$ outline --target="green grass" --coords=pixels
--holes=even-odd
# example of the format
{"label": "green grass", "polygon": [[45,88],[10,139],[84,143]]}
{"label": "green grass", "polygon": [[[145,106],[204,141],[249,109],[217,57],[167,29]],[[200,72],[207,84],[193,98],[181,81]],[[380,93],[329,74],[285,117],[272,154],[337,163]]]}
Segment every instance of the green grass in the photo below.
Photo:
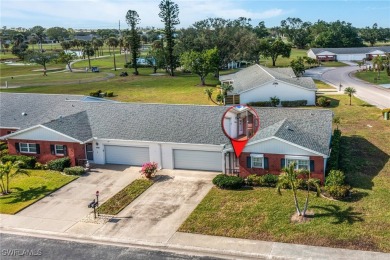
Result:
{"label": "green grass", "polygon": [[7,214],[15,214],[33,203],[58,189],[79,177],[64,175],[58,172],[39,170],[28,170],[30,176],[22,175],[14,176],[11,180],[10,185],[12,194],[0,196],[0,213]]}
{"label": "green grass", "polygon": [[378,80],[378,73],[373,71],[360,71],[355,73],[355,76],[360,79],[374,84],[390,84],[390,76],[387,75],[386,71],[382,71],[380,74],[380,78]]}
{"label": "green grass", "polygon": [[314,81],[318,89],[332,89],[336,90],[337,89],[332,86],[322,81],[318,80],[313,79],[315,80]]}
{"label": "green grass", "polygon": [[137,179],[116,194],[98,208],[99,213],[102,214],[112,215],[116,215],[133,201],[144,192],[151,186],[153,185],[153,181],[146,179]]}
{"label": "green grass", "polygon": [[[352,106],[349,106],[349,99],[346,95],[326,96],[332,100],[331,107],[335,114],[341,118],[340,128],[343,134],[341,142],[342,150],[341,164],[346,174],[348,181],[353,187],[353,194],[351,199],[343,201],[333,201],[312,195],[309,207],[315,214],[309,222],[298,224],[291,223],[290,219],[294,211],[293,199],[290,191],[284,191],[282,196],[277,195],[275,189],[265,188],[251,189],[235,191],[213,188],[181,227],[179,231],[214,235],[273,241],[354,249],[390,252],[390,204],[388,199],[390,195],[390,133],[390,121],[383,121],[380,110],[356,98],[352,99]],[[300,192],[301,204],[304,194]]]}
{"label": "green grass", "polygon": [[321,62],[321,66],[326,67],[340,67],[349,66],[346,64],[341,62],[333,61],[328,61],[326,62]]}

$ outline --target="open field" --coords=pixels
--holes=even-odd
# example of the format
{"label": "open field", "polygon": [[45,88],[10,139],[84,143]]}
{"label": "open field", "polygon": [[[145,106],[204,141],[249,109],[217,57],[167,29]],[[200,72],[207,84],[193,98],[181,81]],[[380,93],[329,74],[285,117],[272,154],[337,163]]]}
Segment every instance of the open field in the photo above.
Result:
{"label": "open field", "polygon": [[[274,189],[267,188],[245,189],[236,191],[213,188],[181,227],[180,231],[222,236],[226,236],[284,242],[377,251],[390,252],[390,204],[388,200],[390,193],[390,163],[389,159],[390,151],[390,121],[382,120],[380,110],[365,103],[359,99],[353,98],[352,106],[348,105],[348,96],[326,96],[332,100],[331,108],[341,119],[340,128],[343,134],[341,143],[342,147],[342,166],[353,189],[352,197],[343,201],[334,201],[312,195],[309,209],[315,213],[309,222],[298,224],[291,223],[290,218],[294,211],[294,206],[291,191],[284,191],[280,197]],[[304,194],[300,191],[299,195],[302,199]]]}
{"label": "open field", "polygon": [[355,73],[355,76],[360,79],[374,84],[390,84],[390,76],[387,75],[386,71],[381,71],[379,79],[378,78],[378,73],[373,71],[361,71]]}
{"label": "open field", "polygon": [[12,193],[8,195],[4,195],[0,196],[0,213],[7,214],[14,214],[42,198],[58,189],[77,178],[77,176],[70,176],[62,174],[58,172],[42,170],[27,170],[30,176],[22,175],[18,175],[12,178],[10,185]]}

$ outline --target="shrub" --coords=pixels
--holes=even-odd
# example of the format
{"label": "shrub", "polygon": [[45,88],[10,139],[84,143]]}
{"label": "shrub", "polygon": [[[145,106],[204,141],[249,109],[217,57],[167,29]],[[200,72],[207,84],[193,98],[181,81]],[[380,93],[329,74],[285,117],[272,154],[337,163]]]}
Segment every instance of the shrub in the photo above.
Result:
{"label": "shrub", "polygon": [[262,176],[261,176],[263,180],[263,186],[271,187],[275,187],[277,182],[278,182],[278,176],[271,174],[266,174]]}
{"label": "shrub", "polygon": [[0,151],[2,151],[8,149],[8,147],[7,143],[3,142],[0,142]]}
{"label": "shrub", "polygon": [[260,186],[261,182],[262,182],[261,177],[263,177],[255,174],[252,174],[248,176],[246,180],[247,181],[247,185],[254,186]]}
{"label": "shrub", "polygon": [[306,106],[307,104],[307,100],[296,100],[292,101],[281,101],[281,105],[284,107],[293,107]]}
{"label": "shrub", "polygon": [[0,150],[0,157],[4,156],[9,154],[9,153],[8,149],[3,149],[5,150]]}
{"label": "shrub", "polygon": [[35,164],[34,170],[35,169],[40,170],[45,169],[46,165],[42,164],[38,162]]}
{"label": "shrub", "polygon": [[48,169],[56,171],[60,171],[60,172],[64,171],[65,168],[69,168],[71,165],[71,161],[69,157],[63,157],[65,158],[56,159],[49,162],[47,164]]}
{"label": "shrub", "polygon": [[259,101],[257,102],[250,102],[246,105],[257,107],[272,107],[272,103],[269,101]]}
{"label": "shrub", "polygon": [[272,97],[270,97],[270,101],[272,106],[275,107],[279,105],[280,101],[280,99],[276,96]]}
{"label": "shrub", "polygon": [[234,176],[230,176],[223,174],[218,174],[213,180],[213,184],[222,189],[240,189],[244,184],[244,179],[240,177]]}
{"label": "shrub", "polygon": [[152,177],[157,171],[158,165],[156,162],[148,162],[143,164],[141,170],[140,169],[141,174],[148,178]]}
{"label": "shrub", "polygon": [[113,91],[107,91],[106,94],[107,97],[113,97],[114,94]]}
{"label": "shrub", "polygon": [[99,97],[100,95],[99,94],[101,93],[97,92],[90,92],[90,94],[89,95],[93,97]]}
{"label": "shrub", "polygon": [[330,106],[330,100],[326,99],[326,97],[319,97],[317,101],[317,104],[322,107],[326,107]]}
{"label": "shrub", "polygon": [[345,184],[345,175],[342,171],[338,170],[331,170],[326,178],[325,185],[326,186],[341,186]]}
{"label": "shrub", "polygon": [[85,171],[83,167],[79,166],[75,166],[73,167],[65,168],[64,171],[65,174],[72,175],[81,175],[85,173]]}
{"label": "shrub", "polygon": [[32,156],[18,155],[5,155],[1,157],[1,162],[3,163],[7,163],[5,162],[10,161],[13,163],[16,161],[21,161],[22,163],[20,166],[20,168],[30,169],[34,169],[36,162],[36,158]]}
{"label": "shrub", "polygon": [[349,195],[351,187],[348,185],[344,185],[338,186],[332,185],[334,186],[326,186],[325,189],[326,193],[335,199],[340,199],[344,198]]}

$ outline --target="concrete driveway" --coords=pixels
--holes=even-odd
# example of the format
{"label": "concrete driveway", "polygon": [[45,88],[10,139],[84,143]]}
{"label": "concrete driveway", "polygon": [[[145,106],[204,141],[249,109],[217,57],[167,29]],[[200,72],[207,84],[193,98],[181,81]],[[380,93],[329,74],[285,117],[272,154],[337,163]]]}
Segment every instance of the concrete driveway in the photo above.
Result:
{"label": "concrete driveway", "polygon": [[102,202],[111,197],[134,180],[140,176],[139,167],[134,167],[115,165],[108,165],[101,167],[92,169],[87,175],[79,178],[25,209],[15,215],[1,215],[1,222],[2,226],[15,227],[22,227],[27,229],[31,229],[56,232],[64,232],[90,213],[92,211],[87,206],[95,197],[96,190],[100,190],[100,196],[99,201]]}
{"label": "concrete driveway", "polygon": [[[95,231],[91,235],[101,237],[123,238],[133,240],[140,240],[159,243],[166,243],[174,234],[184,221],[213,186],[211,180],[218,174],[214,172],[207,172],[176,170],[163,170],[159,172],[159,180],[150,188],[114,218]],[[78,223],[87,229],[84,223]],[[83,228],[74,227],[79,231]]]}

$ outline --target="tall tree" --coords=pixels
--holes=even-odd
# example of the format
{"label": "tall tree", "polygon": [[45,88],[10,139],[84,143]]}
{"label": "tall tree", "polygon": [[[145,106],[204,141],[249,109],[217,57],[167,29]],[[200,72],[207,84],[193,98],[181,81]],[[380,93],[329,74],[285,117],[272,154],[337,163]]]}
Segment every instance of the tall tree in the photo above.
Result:
{"label": "tall tree", "polygon": [[141,40],[140,42],[140,37],[139,33],[137,29],[137,25],[139,24],[140,20],[139,16],[137,12],[132,10],[129,10],[126,15],[126,20],[128,24],[130,27],[130,40],[129,44],[131,49],[132,57],[132,65],[134,69],[134,74],[137,75],[139,74],[138,69],[137,58],[138,60],[140,46]]}
{"label": "tall tree", "polygon": [[45,28],[44,28],[41,26],[35,26],[30,29],[31,33],[32,33],[37,37],[38,43],[40,44],[40,48],[42,52],[42,44],[44,41],[46,36],[45,32]]}
{"label": "tall tree", "polygon": [[206,85],[205,79],[210,72],[215,71],[218,66],[219,61],[217,60],[219,59],[218,55],[218,51],[215,47],[214,49],[206,50],[202,52],[191,51],[183,53],[180,60],[182,65],[184,69],[189,70],[193,73],[197,74],[200,78],[202,86]]}
{"label": "tall tree", "polygon": [[264,39],[260,41],[260,47],[259,45],[260,52],[259,52],[263,57],[272,59],[272,65],[275,67],[278,56],[286,57],[286,58],[290,57],[291,51],[291,45],[285,43],[279,38],[275,40],[271,39]]}
{"label": "tall tree", "polygon": [[89,43],[85,44],[84,44],[83,48],[82,52],[83,50],[83,54],[84,56],[86,55],[88,59],[89,69],[91,69],[91,65],[90,58],[92,56],[94,56],[94,50],[91,44]]}
{"label": "tall tree", "polygon": [[107,42],[108,46],[112,47],[113,51],[114,64],[114,68],[115,72],[117,70],[116,66],[115,49],[117,46],[118,48],[119,43],[118,39],[115,37],[111,37],[107,39]]}
{"label": "tall tree", "polygon": [[357,93],[356,92],[356,91],[357,90],[352,87],[347,87],[344,91],[344,93],[348,95],[350,100],[349,105],[351,105],[351,101],[353,94]]}
{"label": "tall tree", "polygon": [[294,45],[299,49],[303,49],[311,42],[312,38],[311,31],[310,33],[311,23],[309,22],[304,22],[299,18],[290,18],[290,17],[285,20],[281,20],[281,27],[282,31],[286,34],[290,42]]}
{"label": "tall tree", "polygon": [[364,41],[369,42],[371,46],[375,46],[374,45],[378,40],[379,36],[379,32],[378,27],[376,23],[375,22],[371,29],[369,26],[362,29],[360,29],[360,33],[361,37]]}
{"label": "tall tree", "polygon": [[170,0],[162,0],[159,5],[160,11],[159,16],[164,23],[164,27],[165,39],[167,43],[168,63],[169,65],[170,75],[174,77],[174,70],[176,67],[176,59],[173,52],[174,50],[174,40],[175,28],[174,26],[180,23],[178,15],[179,15],[179,8],[177,4]]}
{"label": "tall tree", "polygon": [[383,58],[381,57],[383,56],[377,55],[372,61],[372,62],[374,69],[375,70],[376,70],[378,74],[377,78],[380,79],[380,73],[384,68],[384,64],[385,62]]}
{"label": "tall tree", "polygon": [[71,65],[70,63],[77,58],[76,54],[73,52],[65,53],[65,51],[63,51],[59,53],[59,55],[56,60],[59,63],[66,63],[68,68],[71,73],[72,71]]}
{"label": "tall tree", "polygon": [[297,77],[298,77],[302,76],[305,71],[304,59],[301,57],[297,57],[297,59],[293,59],[290,63],[290,65],[294,72]]}
{"label": "tall tree", "polygon": [[28,172],[20,168],[20,166],[22,163],[21,161],[11,162],[12,161],[8,161],[4,163],[0,162],[0,184],[1,192],[5,195],[10,193],[10,181],[12,177],[18,174],[24,174],[29,175]]}
{"label": "tall tree", "polygon": [[47,36],[51,39],[57,42],[60,42],[65,40],[69,37],[69,33],[67,29],[60,27],[51,27],[53,28],[48,28],[46,31]]}

